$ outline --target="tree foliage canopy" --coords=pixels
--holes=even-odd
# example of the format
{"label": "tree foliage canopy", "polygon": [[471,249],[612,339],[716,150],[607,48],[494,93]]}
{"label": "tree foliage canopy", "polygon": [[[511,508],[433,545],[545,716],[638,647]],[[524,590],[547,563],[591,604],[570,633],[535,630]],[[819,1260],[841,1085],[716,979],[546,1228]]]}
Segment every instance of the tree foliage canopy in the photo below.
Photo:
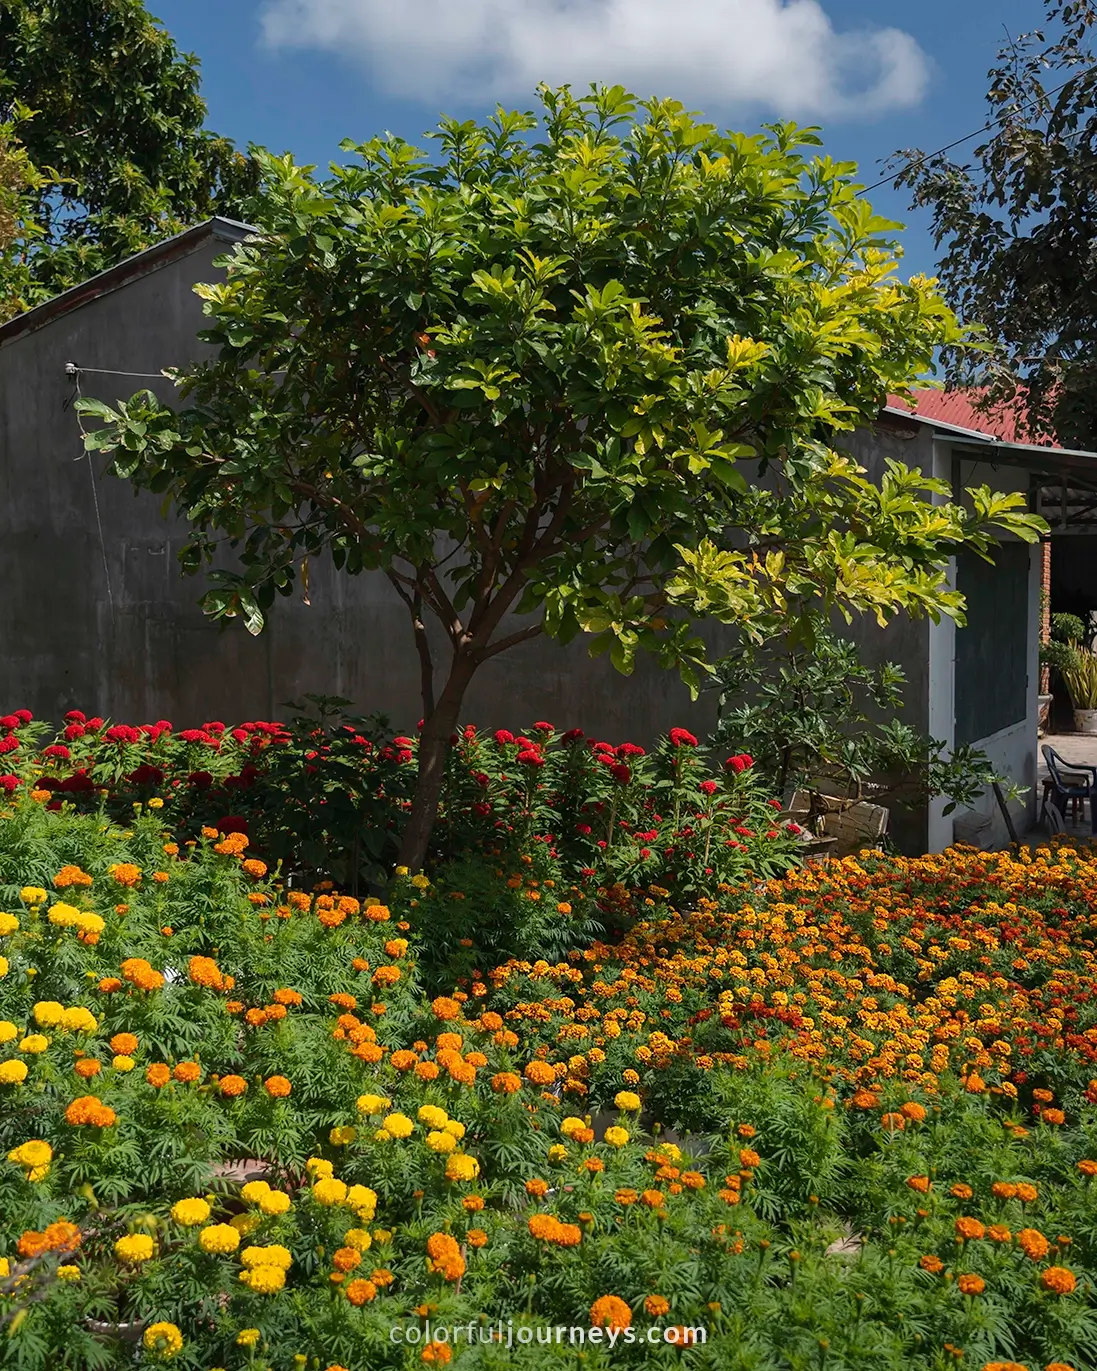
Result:
{"label": "tree foliage canopy", "polygon": [[[928,500],[949,490],[893,462],[878,486],[834,446],[842,432],[875,418],[887,392],[907,390],[931,364],[934,348],[963,341],[956,319],[926,280],[899,281],[883,221],[857,192],[850,167],[813,154],[814,132],[780,125],[751,136],[717,131],[670,101],[638,102],[615,87],[586,95],[543,89],[541,117],[501,111],[486,125],[444,119],[433,159],[397,138],[343,145],[355,158],[322,182],[288,158],[260,157],[265,187],[253,214],[259,234],[232,253],[226,282],[202,287],[216,356],[181,375],[178,413],[144,391],[122,406],[84,405],[104,422],[89,444],[112,454],[116,473],[172,498],[193,526],[184,564],[196,570],[227,537],[243,566],[216,572],[205,606],[213,615],[241,615],[255,632],[276,593],[292,594],[308,558],[329,549],[338,567],[383,570],[409,609],[424,669],[424,759],[449,736],[472,671],[502,650],[545,631],[565,642],[583,633],[625,673],[644,649],[697,685],[707,667],[694,619],[713,615],[761,638],[811,606],[877,614],[961,612],[943,565],[962,542],[986,550],[996,529],[1034,535],[1020,498],[975,491],[972,511]],[[450,650],[450,672],[436,706],[426,619],[436,618]]]}
{"label": "tree foliage canopy", "polygon": [[985,327],[991,352],[955,351],[949,355],[949,377],[958,384],[984,386],[987,406],[1018,399],[1034,434],[1054,433],[1066,444],[1092,449],[1097,443],[1097,279],[1092,250],[1097,231],[1097,59],[1093,47],[1097,8],[1092,0],[1046,0],[1047,26],[1006,43],[988,77],[989,137],[975,148],[971,165],[909,149],[897,155],[898,182],[911,188],[915,206],[930,207],[944,293],[964,320]]}
{"label": "tree foliage canopy", "polygon": [[207,108],[199,95],[198,59],[182,53],[140,0],[0,0],[0,112],[17,101],[36,115],[20,128],[28,157],[42,174],[34,188],[29,217],[44,230],[26,253],[38,298],[45,298],[216,211],[236,215],[256,181],[256,166],[227,140],[203,129]]}

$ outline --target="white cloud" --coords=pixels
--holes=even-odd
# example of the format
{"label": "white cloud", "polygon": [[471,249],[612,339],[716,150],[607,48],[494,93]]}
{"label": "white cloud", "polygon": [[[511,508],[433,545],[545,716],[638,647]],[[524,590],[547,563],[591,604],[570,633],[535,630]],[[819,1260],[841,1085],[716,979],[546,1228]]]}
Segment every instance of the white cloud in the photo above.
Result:
{"label": "white cloud", "polygon": [[384,89],[434,106],[446,99],[529,100],[538,82],[620,82],[641,95],[668,95],[715,110],[747,106],[788,117],[849,117],[917,104],[928,81],[928,61],[913,37],[896,28],[869,28],[837,33],[818,0],[267,0],[263,13],[264,38],[274,47],[322,49],[363,59]]}

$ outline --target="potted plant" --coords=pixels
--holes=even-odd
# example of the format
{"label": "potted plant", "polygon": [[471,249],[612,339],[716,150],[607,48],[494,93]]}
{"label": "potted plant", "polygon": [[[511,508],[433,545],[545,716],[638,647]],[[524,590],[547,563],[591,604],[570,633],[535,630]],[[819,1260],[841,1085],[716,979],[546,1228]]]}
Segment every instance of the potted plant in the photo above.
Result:
{"label": "potted plant", "polygon": [[1074,709],[1075,730],[1080,733],[1097,735],[1097,655],[1083,648],[1077,643],[1071,643],[1069,656],[1060,667],[1060,672],[1070,694]]}

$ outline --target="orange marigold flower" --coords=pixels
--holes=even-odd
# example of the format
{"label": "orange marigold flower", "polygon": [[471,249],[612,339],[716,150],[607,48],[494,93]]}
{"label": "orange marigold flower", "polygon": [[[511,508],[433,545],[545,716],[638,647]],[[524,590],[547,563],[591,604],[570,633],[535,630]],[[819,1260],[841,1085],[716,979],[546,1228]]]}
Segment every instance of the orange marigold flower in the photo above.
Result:
{"label": "orange marigold flower", "polygon": [[658,1295],[649,1295],[644,1299],[644,1304],[646,1312],[653,1317],[660,1317],[664,1315],[669,1311],[670,1307],[669,1301],[665,1297]]}
{"label": "orange marigold flower", "polygon": [[424,1363],[442,1366],[447,1364],[451,1361],[453,1354],[452,1349],[448,1343],[435,1340],[426,1345],[420,1355],[421,1359]]}
{"label": "orange marigold flower", "polygon": [[1017,1183],[1017,1198],[1023,1203],[1032,1203],[1038,1198],[1038,1190],[1036,1186],[1032,1184],[1023,1182]]}
{"label": "orange marigold flower", "polygon": [[527,1065],[524,1072],[525,1077],[532,1085],[547,1085],[555,1082],[556,1076],[554,1068],[541,1060],[534,1060]]}
{"label": "orange marigold flower", "polygon": [[940,1274],[944,1268],[944,1263],[941,1258],[934,1254],[925,1254],[919,1259],[919,1264],[922,1269],[932,1274]]}
{"label": "orange marigold flower", "polygon": [[1041,1112],[1040,1117],[1043,1122],[1054,1125],[1062,1125],[1065,1121],[1065,1113],[1061,1110],[1057,1108],[1044,1108]]}
{"label": "orange marigold flower", "polygon": [[1010,1229],[1004,1225],[993,1225],[987,1228],[987,1237],[991,1240],[1000,1243],[1006,1243],[1011,1241],[1012,1235]]}
{"label": "orange marigold flower", "polygon": [[65,1118],[67,1123],[76,1126],[110,1127],[116,1123],[117,1117],[114,1110],[102,1103],[97,1097],[88,1095],[75,1099],[66,1107]]}
{"label": "orange marigold flower", "polygon": [[265,863],[256,859],[247,859],[242,864],[242,869],[246,874],[258,880],[267,874],[267,867]]}
{"label": "orange marigold flower", "polygon": [[525,1182],[525,1189],[528,1195],[535,1198],[542,1198],[547,1192],[549,1188],[547,1182],[539,1178],[531,1178]]}
{"label": "orange marigold flower", "polygon": [[267,1014],[265,1009],[256,1007],[247,1010],[244,1016],[245,1021],[249,1026],[260,1027],[264,1025],[267,1021]]}
{"label": "orange marigold flower", "polygon": [[973,1192],[971,1187],[964,1183],[957,1183],[952,1186],[950,1190],[950,1195],[955,1198],[965,1200],[970,1200],[973,1196]]}
{"label": "orange marigold flower", "polygon": [[[373,1281],[361,1278],[357,1278],[347,1283],[344,1289],[346,1297],[351,1304],[358,1307],[373,1300],[377,1294],[377,1286]],[[339,1249],[343,1251],[352,1251],[356,1257],[360,1256],[352,1249]]]}
{"label": "orange marigold flower", "polygon": [[285,1006],[301,1006],[303,999],[301,993],[294,989],[288,988],[280,988],[274,992],[273,999],[275,1003]]}
{"label": "orange marigold flower", "polygon": [[910,1121],[915,1122],[923,1122],[927,1116],[927,1112],[924,1106],[917,1102],[913,1101],[908,1101],[901,1106],[899,1112]]}
{"label": "orange marigold flower", "polygon": [[127,1032],[120,1032],[113,1035],[109,1041],[109,1045],[113,1053],[117,1055],[132,1055],[137,1049],[139,1045],[139,1040],[134,1034]]}
{"label": "orange marigold flower", "polygon": [[1016,1240],[1018,1245],[1028,1258],[1034,1261],[1039,1261],[1046,1257],[1051,1248],[1048,1240],[1040,1231],[1033,1228],[1023,1228],[1016,1233]]}
{"label": "orange marigold flower", "polygon": [[1017,1188],[1016,1184],[1010,1182],[996,1181],[991,1185],[991,1192],[996,1198],[1005,1199],[1011,1199],[1016,1197],[1017,1193]]}
{"label": "orange marigold flower", "polygon": [[148,1084],[158,1089],[168,1084],[171,1078],[171,1069],[166,1063],[153,1063],[146,1070],[146,1080]]}
{"label": "orange marigold flower", "polygon": [[264,1088],[272,1098],[283,1098],[289,1096],[292,1088],[291,1083],[286,1077],[279,1075],[274,1075],[264,1080]]}
{"label": "orange marigold flower", "polygon": [[65,864],[53,879],[53,884],[58,890],[72,886],[90,886],[94,879],[77,865]]}
{"label": "orange marigold flower", "polygon": [[985,1225],[973,1217],[963,1216],[955,1220],[955,1230],[957,1237],[963,1240],[975,1240],[982,1239],[985,1235]]}
{"label": "orange marigold flower", "polygon": [[467,1241],[469,1245],[474,1248],[482,1248],[487,1244],[488,1236],[484,1230],[476,1228],[471,1228],[467,1234]]}
{"label": "orange marigold flower", "polygon": [[399,1071],[406,1071],[412,1069],[419,1059],[415,1053],[406,1049],[399,1049],[391,1054],[390,1061],[393,1067]]}
{"label": "orange marigold flower", "polygon": [[159,990],[163,987],[164,979],[162,974],[154,970],[149,962],[142,958],[128,958],[120,965],[123,978],[142,990],[149,991]]}
{"label": "orange marigold flower", "polygon": [[962,1294],[966,1296],[973,1296],[981,1294],[985,1289],[985,1281],[978,1275],[971,1273],[965,1273],[959,1276],[957,1284]]}
{"label": "orange marigold flower", "polygon": [[358,1266],[362,1259],[361,1254],[355,1247],[343,1247],[336,1250],[332,1257],[333,1264],[338,1271],[347,1272]]}
{"label": "orange marigold flower", "polygon": [[115,992],[121,988],[123,983],[121,980],[115,977],[107,977],[100,980],[97,987],[100,992],[106,994]]}
{"label": "orange marigold flower", "polygon": [[462,1203],[463,1208],[468,1212],[480,1212],[484,1207],[484,1201],[482,1197],[478,1195],[470,1195],[463,1198]]}
{"label": "orange marigold flower", "polygon": [[632,1319],[631,1307],[623,1300],[616,1295],[603,1295],[595,1300],[590,1308],[591,1325],[599,1327],[605,1327],[611,1330],[625,1330],[631,1325]]}
{"label": "orange marigold flower", "polygon": [[426,1061],[421,1061],[416,1064],[414,1068],[414,1073],[417,1078],[427,1082],[435,1080],[440,1074],[438,1066],[434,1062]]}
{"label": "orange marigold flower", "polygon": [[924,1194],[929,1192],[932,1188],[932,1182],[928,1176],[920,1175],[908,1177],[906,1183],[907,1187],[916,1192]]}
{"label": "orange marigold flower", "polygon": [[882,1115],[881,1120],[881,1126],[885,1132],[891,1132],[902,1131],[906,1125],[906,1118],[902,1113],[896,1112],[887,1112]]}
{"label": "orange marigold flower", "polygon": [[213,959],[205,956],[192,956],[189,961],[188,968],[188,976],[192,983],[217,990],[226,989],[224,976]]}
{"label": "orange marigold flower", "polygon": [[864,1089],[859,1089],[852,1096],[850,1102],[853,1107],[866,1110],[876,1108],[879,1104],[879,1097],[871,1091]]}
{"label": "orange marigold flower", "polygon": [[101,1064],[97,1059],[91,1058],[84,1058],[77,1061],[75,1065],[75,1070],[78,1075],[85,1079],[89,1079],[101,1071]]}
{"label": "orange marigold flower", "polygon": [[456,1019],[460,1013],[460,1005],[455,999],[445,996],[439,996],[432,1001],[431,1008],[437,1018],[444,1021],[450,1021]]}
{"label": "orange marigold flower", "polygon": [[243,1094],[247,1089],[247,1081],[241,1076],[234,1074],[230,1074],[221,1078],[218,1084],[219,1089],[222,1094],[229,1097],[235,1097]]}
{"label": "orange marigold flower", "polygon": [[1097,1162],[1089,1159],[1083,1159],[1077,1163],[1077,1169],[1083,1175],[1089,1178],[1097,1177]]}
{"label": "orange marigold flower", "polygon": [[201,1073],[201,1066],[196,1061],[183,1061],[176,1065],[173,1072],[174,1078],[181,1083],[193,1083],[199,1080]]}
{"label": "orange marigold flower", "polygon": [[1052,1266],[1043,1270],[1040,1277],[1041,1285],[1047,1290],[1060,1295],[1070,1294],[1075,1290],[1077,1283],[1075,1275],[1067,1268],[1060,1266]]}

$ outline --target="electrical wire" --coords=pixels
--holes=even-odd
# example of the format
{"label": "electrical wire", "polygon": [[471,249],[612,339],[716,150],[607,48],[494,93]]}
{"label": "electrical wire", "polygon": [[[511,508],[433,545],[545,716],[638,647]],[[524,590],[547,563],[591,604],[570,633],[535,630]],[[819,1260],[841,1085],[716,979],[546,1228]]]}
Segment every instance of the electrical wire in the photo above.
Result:
{"label": "electrical wire", "polygon": [[[977,129],[943,146],[912,161],[910,167],[921,166],[939,155],[965,143],[1000,124],[1008,116],[1002,115],[997,119],[986,122]],[[1022,104],[1021,108],[1025,109],[1053,96],[1065,88],[1076,77],[1071,77],[1059,85]],[[902,173],[887,176],[864,188],[865,194],[886,184],[894,183]]]}

